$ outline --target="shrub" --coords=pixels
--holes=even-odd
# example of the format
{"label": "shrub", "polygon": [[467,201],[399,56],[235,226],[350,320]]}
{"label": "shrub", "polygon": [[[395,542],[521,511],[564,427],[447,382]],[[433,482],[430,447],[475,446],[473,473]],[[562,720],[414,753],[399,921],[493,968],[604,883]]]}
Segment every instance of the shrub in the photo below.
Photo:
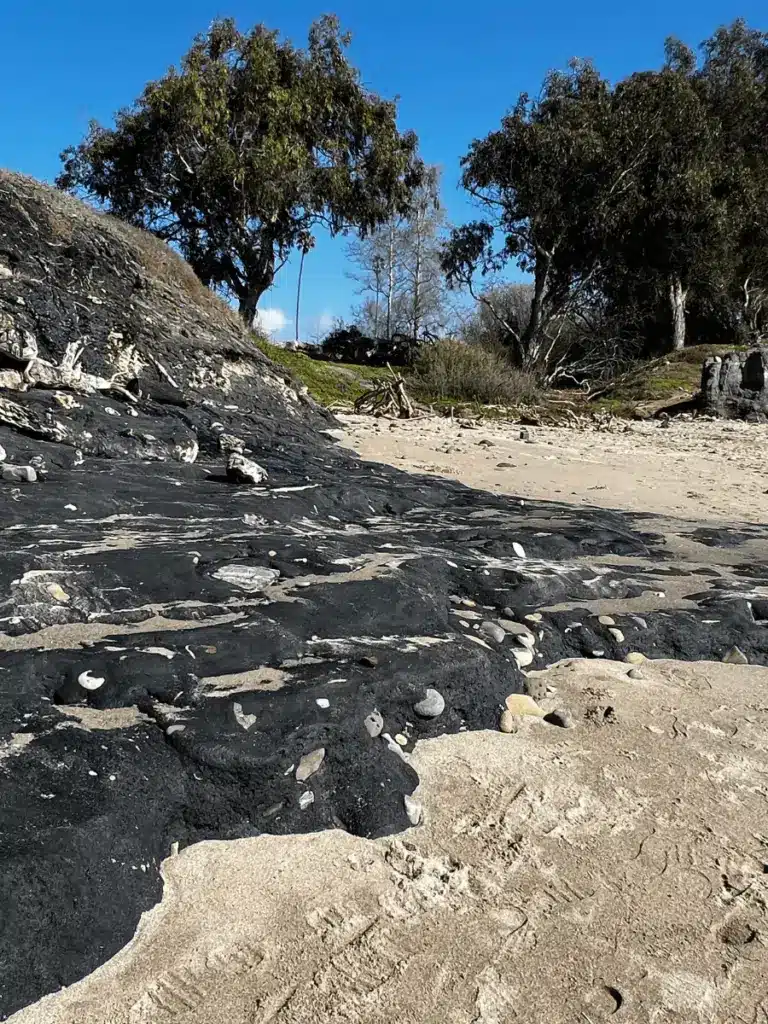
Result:
{"label": "shrub", "polygon": [[438,398],[489,404],[512,405],[536,401],[541,391],[539,383],[533,374],[514,367],[503,351],[477,344],[468,344],[455,340],[444,340],[424,347],[416,362],[414,382],[417,388]]}

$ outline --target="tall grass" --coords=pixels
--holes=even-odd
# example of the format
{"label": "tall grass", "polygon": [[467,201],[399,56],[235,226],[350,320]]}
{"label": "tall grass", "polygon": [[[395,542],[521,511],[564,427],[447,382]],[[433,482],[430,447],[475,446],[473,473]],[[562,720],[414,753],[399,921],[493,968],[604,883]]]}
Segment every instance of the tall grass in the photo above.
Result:
{"label": "tall grass", "polygon": [[533,402],[540,397],[541,387],[534,374],[516,368],[501,350],[477,344],[467,344],[454,340],[444,340],[424,347],[415,365],[413,383],[417,389],[441,399],[452,399],[485,404],[514,405]]}

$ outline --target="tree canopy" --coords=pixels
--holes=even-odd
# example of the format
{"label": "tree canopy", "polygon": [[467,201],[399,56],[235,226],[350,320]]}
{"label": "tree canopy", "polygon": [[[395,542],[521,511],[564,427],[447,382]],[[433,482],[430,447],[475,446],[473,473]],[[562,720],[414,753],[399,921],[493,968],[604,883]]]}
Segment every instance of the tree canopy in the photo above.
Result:
{"label": "tree canopy", "polygon": [[179,66],[146,87],[133,106],[117,112],[114,129],[92,123],[84,141],[62,153],[64,168],[57,181],[59,187],[88,196],[119,217],[147,229],[176,246],[206,285],[229,291],[237,298],[243,318],[251,324],[259,299],[294,249],[310,250],[319,224],[336,234],[353,228],[365,234],[394,215],[407,213],[423,174],[415,133],[398,131],[395,104],[367,90],[345,54],[349,39],[334,16],[325,16],[311,26],[307,48],[300,50],[260,24],[245,34],[229,19],[215,21],[205,35],[197,37]]}

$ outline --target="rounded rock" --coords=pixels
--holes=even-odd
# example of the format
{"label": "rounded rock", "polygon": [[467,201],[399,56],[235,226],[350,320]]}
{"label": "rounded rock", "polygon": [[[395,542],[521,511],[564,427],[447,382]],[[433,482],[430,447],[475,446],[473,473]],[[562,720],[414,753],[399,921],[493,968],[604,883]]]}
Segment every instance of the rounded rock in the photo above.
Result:
{"label": "rounded rock", "polygon": [[440,692],[433,688],[427,688],[423,699],[414,704],[414,710],[416,714],[423,718],[429,719],[438,717],[445,710],[445,702],[444,698]]}
{"label": "rounded rock", "polygon": [[641,680],[645,677],[642,672],[639,668],[632,668],[627,674],[627,678],[637,681],[637,680]]}
{"label": "rounded rock", "polygon": [[502,733],[510,734],[516,731],[516,719],[514,714],[509,710],[505,708],[500,717],[499,728]]}
{"label": "rounded rock", "polygon": [[615,627],[610,627],[608,631],[617,643],[625,643],[625,637],[622,631]]}
{"label": "rounded rock", "polygon": [[366,730],[371,738],[376,738],[382,733],[384,726],[384,722],[383,717],[378,710],[375,710],[364,718],[364,723]]}
{"label": "rounded rock", "polygon": [[616,625],[615,619],[611,616],[607,615],[600,615],[598,618],[598,622],[602,625],[609,627]]}
{"label": "rounded rock", "polygon": [[647,660],[646,656],[639,652],[630,652],[625,656],[624,661],[629,664],[636,665],[641,665]]}
{"label": "rounded rock", "polygon": [[519,668],[523,669],[531,665],[534,657],[533,651],[526,647],[518,647],[512,652]]}
{"label": "rounded rock", "polygon": [[419,824],[423,818],[423,809],[420,803],[409,796],[405,794],[404,799],[405,810],[409,821],[415,826]]}
{"label": "rounded rock", "polygon": [[504,629],[496,623],[491,621],[484,621],[481,626],[482,632],[497,643],[503,643],[506,636]]}
{"label": "rounded rock", "polygon": [[722,663],[736,665],[748,665],[749,661],[747,657],[738,646],[732,646],[722,658]]}
{"label": "rounded rock", "polygon": [[515,693],[508,696],[505,701],[506,708],[513,716],[525,716],[544,717],[545,713],[532,697],[526,694],[519,694]]}

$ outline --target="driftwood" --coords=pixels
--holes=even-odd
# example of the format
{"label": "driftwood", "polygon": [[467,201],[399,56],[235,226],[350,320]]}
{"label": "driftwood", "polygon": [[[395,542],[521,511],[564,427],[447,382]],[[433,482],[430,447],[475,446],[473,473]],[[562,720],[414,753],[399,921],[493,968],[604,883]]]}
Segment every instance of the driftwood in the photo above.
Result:
{"label": "driftwood", "polygon": [[374,416],[395,415],[399,418],[412,418],[417,413],[406,391],[403,378],[394,372],[388,363],[391,379],[380,380],[376,386],[363,394],[354,403],[355,413],[368,413]]}

